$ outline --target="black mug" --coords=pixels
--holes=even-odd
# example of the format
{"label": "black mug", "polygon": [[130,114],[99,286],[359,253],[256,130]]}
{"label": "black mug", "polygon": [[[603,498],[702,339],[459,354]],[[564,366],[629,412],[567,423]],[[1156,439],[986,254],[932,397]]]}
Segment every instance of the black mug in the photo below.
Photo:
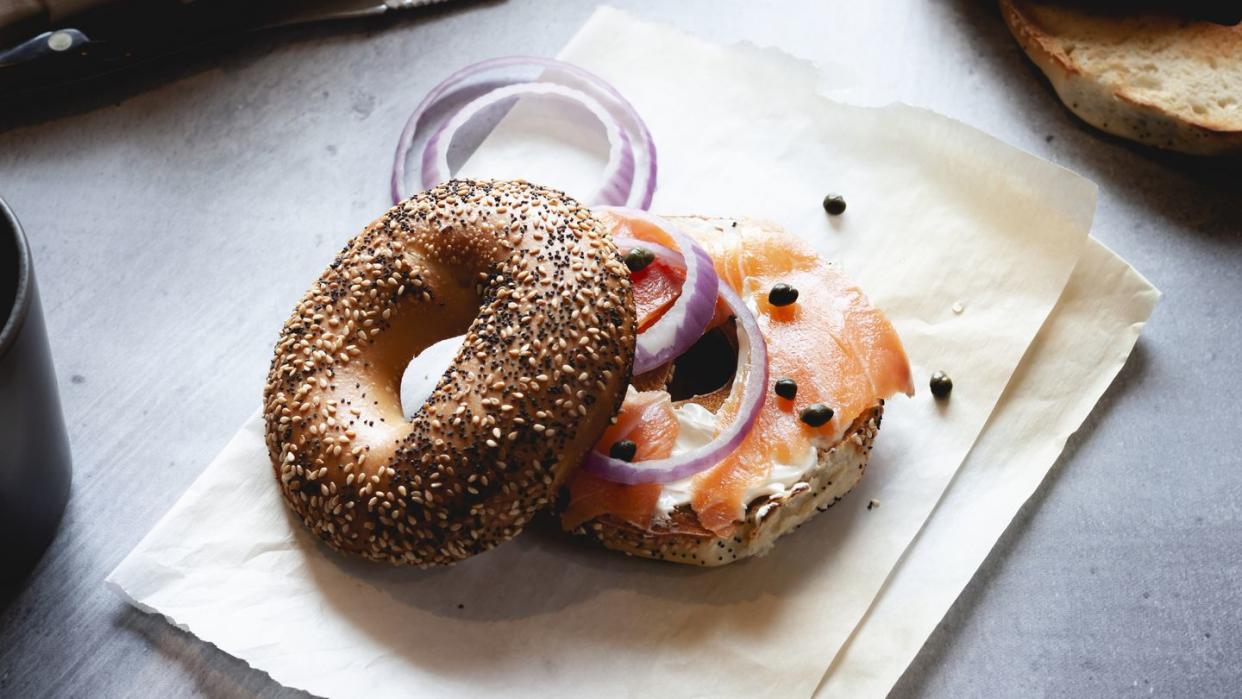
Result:
{"label": "black mug", "polygon": [[8,206],[0,199],[0,534],[0,579],[11,580],[22,576],[36,563],[55,534],[69,496],[71,476],[71,459],[50,349],[35,280],[32,255],[20,225]]}

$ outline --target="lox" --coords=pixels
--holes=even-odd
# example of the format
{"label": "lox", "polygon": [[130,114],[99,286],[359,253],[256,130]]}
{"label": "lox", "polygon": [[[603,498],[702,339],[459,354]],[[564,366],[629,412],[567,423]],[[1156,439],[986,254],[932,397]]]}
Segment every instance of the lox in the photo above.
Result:
{"label": "lox", "polygon": [[[766,343],[768,386],[752,427],[739,445],[707,470],[670,482],[623,483],[580,468],[570,480],[561,516],[565,529],[591,536],[610,548],[640,556],[701,565],[719,565],[768,550],[778,537],[844,496],[861,477],[881,421],[884,400],[896,393],[913,394],[910,369],[901,341],[888,320],[858,288],[796,238],[771,225],[753,221],[685,217],[667,221],[692,237],[706,250],[722,283],[739,295],[753,314]],[[709,393],[675,401],[666,389],[679,369],[665,366],[632,380],[649,391],[630,390],[615,423],[595,447],[604,454],[620,439],[635,442],[635,464],[674,457],[713,439],[737,419],[743,396],[738,381]],[[659,259],[632,276],[639,329],[651,326],[681,293],[681,271]],[[601,214],[615,238],[669,245],[668,235],[649,216],[613,210]],[[774,306],[767,298],[772,286],[784,283],[800,290],[795,303]],[[818,404],[832,408],[832,418],[819,426],[804,417],[804,410]],[[722,303],[708,328],[731,331],[732,317]],[[792,399],[777,395],[771,385],[782,378],[794,381],[798,389]]]}

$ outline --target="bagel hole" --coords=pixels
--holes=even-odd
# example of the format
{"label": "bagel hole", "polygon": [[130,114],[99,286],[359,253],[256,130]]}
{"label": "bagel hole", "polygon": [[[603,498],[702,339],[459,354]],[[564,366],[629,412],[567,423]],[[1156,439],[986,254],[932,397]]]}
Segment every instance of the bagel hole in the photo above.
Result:
{"label": "bagel hole", "polygon": [[466,337],[462,335],[435,342],[410,360],[402,376],[399,393],[403,412],[407,420],[411,420],[435,389],[441,379],[451,366]]}
{"label": "bagel hole", "polygon": [[738,354],[736,327],[735,322],[728,322],[707,332],[683,354],[674,361],[673,371],[667,389],[673,401],[681,401],[707,395],[731,385],[737,368]]}

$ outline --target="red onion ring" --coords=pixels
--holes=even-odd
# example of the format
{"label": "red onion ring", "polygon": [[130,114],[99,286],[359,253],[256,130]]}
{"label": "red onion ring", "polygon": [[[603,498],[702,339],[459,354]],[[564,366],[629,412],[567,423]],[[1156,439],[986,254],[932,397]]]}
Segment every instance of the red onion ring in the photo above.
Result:
{"label": "red onion ring", "polygon": [[[655,145],[648,128],[630,103],[612,86],[594,74],[568,63],[540,57],[512,56],[485,60],[459,70],[431,89],[408,118],[397,145],[391,179],[391,195],[395,204],[406,197],[407,162],[420,122],[425,115],[453,92],[487,73],[518,68],[538,67],[545,70],[536,80],[508,80],[508,84],[536,82],[558,84],[580,91],[599,102],[620,126],[630,144],[631,160],[645,162],[646,167],[635,167],[629,174],[629,185],[618,185],[624,174],[624,168],[615,173],[616,179],[601,190],[610,198],[597,203],[624,205],[645,209],[650,206],[655,190],[658,170]],[[623,199],[614,198],[622,189],[629,194]]]}
{"label": "red onion ring", "polygon": [[681,355],[701,337],[714,316],[718,291],[722,287],[711,257],[699,243],[662,218],[641,210],[612,207],[596,207],[599,211],[612,212],[619,216],[640,219],[659,229],[674,241],[680,249],[686,274],[681,293],[669,310],[638,336],[633,367],[634,375],[645,373]]}
{"label": "red onion ring", "polygon": [[634,155],[629,139],[620,125],[601,104],[583,92],[554,83],[537,83],[518,83],[492,90],[468,103],[440,126],[427,142],[422,157],[421,186],[428,189],[449,178],[451,174],[447,157],[448,149],[457,131],[487,109],[505,100],[521,96],[537,96],[561,99],[582,107],[604,126],[609,144],[609,154],[602,188],[592,197],[592,201],[626,201],[634,180]]}
{"label": "red onion ring", "polygon": [[594,450],[589,451],[581,467],[591,474],[606,480],[628,485],[647,483],[667,483],[689,477],[712,467],[736,450],[753,428],[766,398],[768,378],[768,361],[766,344],[756,319],[744,302],[726,283],[719,286],[719,294],[736,318],[738,327],[739,363],[732,390],[736,392],[741,384],[742,395],[737,418],[708,444],[679,456],[631,463],[613,458]]}

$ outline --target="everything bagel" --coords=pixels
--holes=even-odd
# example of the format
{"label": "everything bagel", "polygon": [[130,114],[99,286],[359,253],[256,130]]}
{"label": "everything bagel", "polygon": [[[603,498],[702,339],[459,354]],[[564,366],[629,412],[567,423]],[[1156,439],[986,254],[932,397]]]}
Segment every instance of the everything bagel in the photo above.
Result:
{"label": "everything bagel", "polygon": [[[371,559],[423,566],[450,564],[516,536],[536,511],[547,507],[568,475],[605,428],[624,397],[635,347],[635,313],[628,272],[603,226],[589,211],[560,192],[524,183],[453,180],[395,206],[351,240],[297,306],[279,336],[264,393],[267,447],[284,498],[305,524],[329,546]],[[410,358],[437,341],[465,333],[466,340],[450,369],[410,422],[403,415],[399,394],[401,375]]]}

